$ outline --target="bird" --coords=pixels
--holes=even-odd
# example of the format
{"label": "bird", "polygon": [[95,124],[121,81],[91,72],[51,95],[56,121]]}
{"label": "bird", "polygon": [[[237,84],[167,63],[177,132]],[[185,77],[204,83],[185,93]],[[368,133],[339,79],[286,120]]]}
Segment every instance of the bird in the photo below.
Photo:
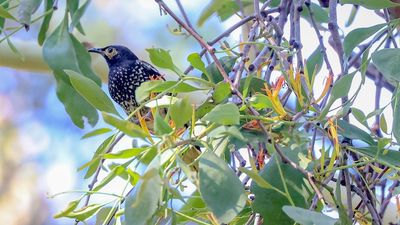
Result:
{"label": "bird", "polygon": [[88,52],[100,54],[106,61],[109,67],[108,82],[108,88],[111,98],[124,109],[127,115],[130,115],[139,105],[136,98],[135,92],[138,87],[146,81],[155,80],[165,80],[164,76],[153,66],[149,63],[140,59],[127,47],[120,45],[111,45],[101,48],[90,48]]}

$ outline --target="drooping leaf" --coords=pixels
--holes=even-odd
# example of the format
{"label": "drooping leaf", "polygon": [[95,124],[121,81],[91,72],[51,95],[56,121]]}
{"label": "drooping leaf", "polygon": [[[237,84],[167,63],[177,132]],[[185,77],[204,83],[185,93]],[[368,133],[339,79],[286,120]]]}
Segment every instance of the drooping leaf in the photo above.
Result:
{"label": "drooping leaf", "polygon": [[351,124],[344,120],[338,120],[337,123],[339,127],[338,128],[338,132],[345,137],[352,139],[358,139],[363,141],[371,145],[376,145],[376,143],[370,135],[364,131],[357,127]]}
{"label": "drooping leaf", "polygon": [[393,1],[387,0],[378,0],[380,1],[374,0],[340,0],[340,3],[343,4],[350,4],[359,5],[368,9],[375,10],[380,9],[393,7],[400,6],[400,4],[392,2]]}
{"label": "drooping leaf", "polygon": [[154,121],[154,129],[157,134],[161,135],[168,134],[172,132],[172,128],[169,125],[160,114],[158,110],[156,110]]}
{"label": "drooping leaf", "polygon": [[223,82],[221,82],[217,84],[213,93],[212,97],[214,101],[214,103],[220,103],[230,96],[231,95],[231,91],[229,83]]}
{"label": "drooping leaf", "polygon": [[31,18],[32,14],[36,12],[36,11],[39,7],[42,1],[43,0],[20,0],[20,3],[18,7],[18,21],[23,25],[24,25],[26,30],[29,30],[29,27],[31,23]]}
{"label": "drooping leaf", "polygon": [[119,115],[111,100],[110,99],[95,82],[88,78],[82,75],[70,70],[64,71],[67,73],[70,79],[72,85],[79,94],[87,100],[90,104],[98,109],[98,110],[116,115]]}
{"label": "drooping leaf", "polygon": [[[329,18],[327,10],[326,12],[322,7],[321,8],[318,4],[311,2],[310,7],[313,13],[314,18],[317,23],[327,23],[329,22]],[[301,16],[306,19],[306,20],[311,21],[309,12],[308,7],[303,7],[303,11],[301,12]]]}
{"label": "drooping leaf", "polygon": [[122,120],[105,113],[102,113],[104,121],[109,124],[118,129],[124,133],[132,137],[136,137],[143,138],[147,137],[147,135],[142,129],[142,128],[135,124],[131,122],[126,120]]}
{"label": "drooping leaf", "polygon": [[380,123],[379,121],[380,127],[380,128],[384,133],[388,133],[387,126],[386,118],[385,117],[383,113],[380,118]]}
{"label": "drooping leaf", "polygon": [[170,115],[175,124],[176,129],[177,128],[181,128],[191,119],[192,115],[192,105],[191,107],[189,100],[186,98],[182,98],[184,99],[180,99],[172,105],[170,107]]}
{"label": "drooping leaf", "polygon": [[97,149],[94,154],[91,160],[78,168],[78,171],[82,170],[87,167],[89,167],[84,177],[84,179],[90,178],[95,172],[100,164],[101,159],[99,156],[107,151],[108,148],[115,139],[116,135],[114,134],[109,137],[105,139]]}
{"label": "drooping leaf", "polygon": [[[53,13],[53,11],[50,11],[43,19],[39,32],[37,40],[39,45],[43,45],[44,41],[45,41],[47,32],[49,28],[50,23]],[[46,12],[52,9],[54,4],[54,0],[45,0],[45,12]]]}
{"label": "drooping leaf", "polygon": [[202,196],[207,205],[219,221],[223,223],[229,223],[236,215],[242,211],[246,203],[246,196],[244,192],[244,189],[239,179],[227,164],[214,153],[211,151],[204,153],[199,163],[200,170],[199,173],[199,189]]}
{"label": "drooping leaf", "polygon": [[359,122],[365,126],[368,127],[368,125],[366,121],[366,117],[363,111],[361,111],[361,110],[354,107],[352,107],[351,110],[351,112],[353,115],[357,120]]}
{"label": "drooping leaf", "polygon": [[[275,154],[273,156],[260,172],[259,175],[270,184],[283,192],[286,192],[282,182],[285,182],[288,189],[288,193],[296,207],[308,208],[307,192],[304,189],[305,185],[303,175],[297,170],[292,168],[290,165],[282,163]],[[261,214],[265,221],[268,221],[268,224],[293,224],[294,222],[282,211],[282,207],[286,205],[290,205],[288,198],[273,189],[267,189],[260,186],[255,182],[252,182],[250,190],[255,195],[255,199],[253,203],[254,211]],[[284,149],[284,154],[286,155],[296,162],[295,157],[297,158],[297,151],[288,149]]]}
{"label": "drooping leaf", "polygon": [[93,191],[98,191],[108,184],[111,181],[117,176],[125,172],[126,168],[122,166],[116,166],[108,173],[107,173],[106,177],[103,178],[93,189]]}
{"label": "drooping leaf", "polygon": [[[202,11],[198,20],[197,23],[198,26],[202,26],[206,20],[210,18],[213,14],[224,8],[232,8],[231,2],[233,1],[229,0],[212,0]],[[230,7],[227,7],[228,6]]]}
{"label": "drooping leaf", "polygon": [[370,157],[371,158],[375,158],[379,162],[384,163],[388,165],[393,165],[399,168],[400,164],[400,153],[399,151],[391,150],[387,150],[381,149],[381,150],[376,146],[368,146],[370,147],[355,148],[354,150],[359,153],[361,153]]}
{"label": "drooping leaf", "polygon": [[125,204],[125,212],[126,224],[135,225],[143,225],[148,224],[148,221],[157,210],[161,192],[162,188],[162,181],[160,175],[159,176],[160,161],[159,157],[154,158],[137,184],[134,191],[131,195],[127,197]]}
{"label": "drooping leaf", "polygon": [[142,103],[145,100],[149,98],[150,93],[154,92],[155,93],[159,93],[164,91],[168,91],[168,93],[177,93],[190,92],[198,90],[201,90],[201,88],[198,88],[186,83],[178,81],[164,81],[154,80],[156,81],[151,81],[145,82],[138,87],[135,92],[136,94],[136,99],[138,103]]}
{"label": "drooping leaf", "polygon": [[[209,65],[206,68],[212,80],[208,80],[214,83],[218,83],[224,80],[223,79],[223,78],[215,63],[216,62],[214,62]],[[228,73],[232,70],[237,58],[238,57],[232,56],[226,56],[219,58],[219,60],[223,67],[225,72]],[[202,76],[204,79],[208,79],[206,75],[205,77],[204,73]]]}
{"label": "drooping leaf", "polygon": [[397,141],[398,142],[400,142],[400,90],[398,89],[396,93],[393,94],[395,98],[395,99],[392,104],[393,111],[393,115],[392,130],[393,134]]}
{"label": "drooping leaf", "polygon": [[[8,3],[6,4],[3,5],[5,6],[0,6],[0,25],[1,25],[0,27],[1,29],[4,24],[4,19],[7,19],[16,20],[13,15],[9,13],[7,9],[8,5]],[[0,3],[2,3],[6,0],[2,0],[1,2],[0,0]]]}
{"label": "drooping leaf", "polygon": [[110,132],[111,131],[113,130],[109,128],[100,128],[95,130],[94,130],[90,132],[89,132],[82,136],[82,140],[83,139],[96,136],[99,135]]}
{"label": "drooping leaf", "polygon": [[315,72],[315,76],[321,70],[323,63],[323,56],[321,52],[321,48],[318,46],[313,52],[307,60],[307,61],[306,65],[309,77],[310,82],[311,81],[313,80],[312,77]]}
{"label": "drooping leaf", "polygon": [[93,126],[97,123],[98,115],[94,107],[87,102],[81,95],[76,92],[71,83],[67,74],[64,73],[63,70],[71,70],[81,74],[89,78],[99,85],[101,83],[99,79],[90,68],[90,57],[88,53],[81,43],[71,34],[68,31],[68,22],[65,18],[46,40],[43,46],[43,57],[45,61],[53,71],[57,82],[57,96],[63,103],[69,115],[74,123],[79,127],[83,128],[84,116],[88,119],[89,123]]}
{"label": "drooping leaf", "polygon": [[378,51],[377,51],[372,54],[372,59],[373,63],[386,79],[390,81],[395,81],[400,82],[400,62],[399,64],[400,58],[400,49],[383,49]]}
{"label": "drooping leaf", "polygon": [[53,217],[56,218],[66,217],[67,215],[77,208],[81,200],[82,199],[80,199],[73,201],[69,202],[67,206],[62,210],[54,215]]}
{"label": "drooping leaf", "polygon": [[253,181],[257,183],[257,185],[263,188],[269,189],[273,187],[272,185],[265,180],[256,172],[243,167],[239,167],[238,170],[242,172],[249,176],[252,180]]}
{"label": "drooping leaf", "polygon": [[148,149],[149,148],[133,148],[129,149],[121,150],[119,151],[114,153],[110,153],[104,154],[104,158],[107,159],[126,159],[134,157]]}
{"label": "drooping leaf", "polygon": [[224,125],[238,125],[240,120],[240,115],[238,107],[234,104],[232,103],[228,103],[226,104],[222,104],[218,105],[214,108],[201,119],[204,121],[208,121],[218,123]]}
{"label": "drooping leaf", "polygon": [[85,12],[91,1],[92,0],[86,0],[86,2],[73,13],[71,21],[70,28],[69,28],[71,32],[72,32],[74,28],[78,26],[80,24],[80,20],[83,15]]}
{"label": "drooping leaf", "polygon": [[319,212],[312,211],[305,209],[297,207],[289,206],[283,206],[282,210],[291,218],[298,223],[304,225],[335,225],[338,220],[328,216]]}
{"label": "drooping leaf", "polygon": [[372,37],[375,33],[382,29],[386,24],[380,24],[369,27],[358,28],[351,31],[344,39],[343,45],[346,58],[348,58],[351,54],[354,48],[358,46],[361,43],[368,38]]}
{"label": "drooping leaf", "polygon": [[94,215],[102,208],[106,205],[104,204],[93,204],[86,206],[77,210],[72,211],[65,215],[65,217],[73,218],[79,221],[84,221],[90,218]]}
{"label": "drooping leaf", "polygon": [[265,95],[261,94],[254,94],[249,100],[250,104],[256,109],[259,110],[264,109],[268,109],[268,108],[272,109],[273,107],[271,100]]}
{"label": "drooping leaf", "polygon": [[74,124],[80,128],[84,128],[84,118],[86,118],[89,124],[93,127],[98,121],[98,115],[97,110],[82,97],[72,86],[68,78],[68,76],[65,72],[61,71],[54,71],[54,75],[56,79],[57,85],[57,91],[56,89],[57,96],[64,105],[65,109],[69,115]]}

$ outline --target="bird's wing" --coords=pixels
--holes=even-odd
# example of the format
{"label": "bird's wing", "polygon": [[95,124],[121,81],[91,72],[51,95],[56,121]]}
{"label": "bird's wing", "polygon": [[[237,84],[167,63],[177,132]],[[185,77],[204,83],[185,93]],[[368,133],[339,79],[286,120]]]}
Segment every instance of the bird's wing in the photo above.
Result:
{"label": "bird's wing", "polygon": [[147,74],[149,74],[150,80],[165,80],[164,76],[160,74],[160,72],[154,67],[150,64],[144,61],[140,61],[141,64],[146,71]]}

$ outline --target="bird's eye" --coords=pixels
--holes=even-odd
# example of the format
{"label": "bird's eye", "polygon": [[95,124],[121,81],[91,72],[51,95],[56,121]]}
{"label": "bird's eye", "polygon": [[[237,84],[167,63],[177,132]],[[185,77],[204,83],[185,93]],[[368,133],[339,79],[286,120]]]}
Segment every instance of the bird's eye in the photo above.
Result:
{"label": "bird's eye", "polygon": [[107,53],[112,53],[114,50],[114,48],[108,48],[107,51]]}

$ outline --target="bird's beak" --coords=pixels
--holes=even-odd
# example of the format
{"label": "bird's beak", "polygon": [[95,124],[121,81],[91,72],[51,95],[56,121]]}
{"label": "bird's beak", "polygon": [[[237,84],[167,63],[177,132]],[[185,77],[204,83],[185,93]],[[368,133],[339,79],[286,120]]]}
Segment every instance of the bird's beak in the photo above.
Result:
{"label": "bird's beak", "polygon": [[99,48],[91,48],[87,51],[90,52],[97,53],[103,55],[104,54],[103,49]]}

